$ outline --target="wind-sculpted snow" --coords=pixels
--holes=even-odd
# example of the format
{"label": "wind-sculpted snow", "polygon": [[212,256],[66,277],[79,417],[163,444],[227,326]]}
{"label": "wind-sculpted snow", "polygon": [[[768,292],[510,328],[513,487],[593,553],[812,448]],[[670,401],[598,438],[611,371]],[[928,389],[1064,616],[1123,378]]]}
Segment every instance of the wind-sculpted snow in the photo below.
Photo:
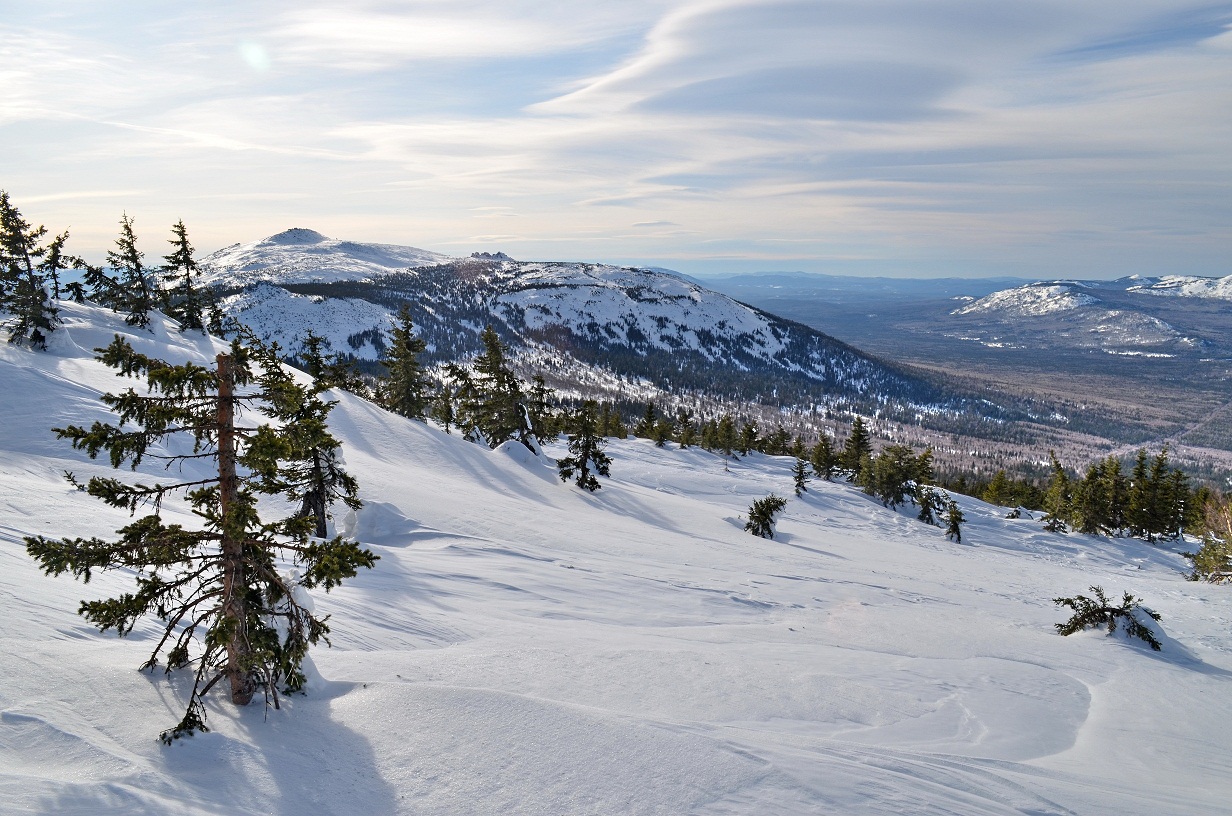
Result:
{"label": "wind-sculpted snow", "polygon": [[[156,319],[152,332],[136,331],[110,312],[67,302],[47,353],[0,345],[0,408],[8,418],[0,451],[0,813],[142,814],[372,814],[544,816],[583,814],[782,816],[813,813],[946,816],[1204,816],[1225,811],[1232,760],[1232,589],[1185,581],[1180,550],[1194,547],[1046,533],[1037,518],[1006,519],[1005,509],[957,496],[967,520],[961,544],[843,483],[817,483],[787,504],[773,541],[747,535],[742,519],[753,499],[791,492],[791,460],[754,454],[744,459],[611,439],[612,475],[594,495],[559,481],[552,460],[565,446],[549,439],[543,459],[515,444],[492,451],[336,391],[329,421],[366,505],[356,512],[338,509],[335,527],[381,555],[375,568],[311,600],[330,619],[332,647],[312,651],[307,694],[283,696],[280,709],[235,708],[217,691],[207,697],[209,731],[164,748],[155,736],[181,713],[191,671],[139,673],[160,627],[141,623],[127,639],[96,633],[76,613],[79,601],[133,589],[131,573],[97,572],[89,584],[41,575],[21,544],[23,535],[105,536],[133,520],[66,484],[63,471],[149,482],[168,477],[155,459],[120,473],[54,439],[49,426],[109,417],[97,395],[127,386],[91,354],[118,332],[148,355],[207,364],[225,344]],[[1065,618],[1049,599],[1084,592],[1091,584],[1131,592],[1163,616],[1164,651],[1092,631],[1061,638],[1052,626]],[[160,508],[168,524],[200,525],[184,503],[169,500]]]}

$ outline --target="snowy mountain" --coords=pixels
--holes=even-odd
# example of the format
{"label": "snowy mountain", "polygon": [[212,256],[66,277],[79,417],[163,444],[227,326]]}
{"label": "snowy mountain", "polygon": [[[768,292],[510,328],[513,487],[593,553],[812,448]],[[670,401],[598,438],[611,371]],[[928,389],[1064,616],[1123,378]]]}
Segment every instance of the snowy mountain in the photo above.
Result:
{"label": "snowy mountain", "polygon": [[310,229],[294,228],[259,241],[229,246],[210,255],[206,261],[203,282],[213,284],[223,279],[229,285],[243,285],[261,282],[275,283],[332,282],[342,280],[365,280],[409,267],[448,261],[448,256],[412,247],[342,241],[328,238]]}
{"label": "snowy mountain", "polygon": [[962,305],[951,312],[951,326],[963,333],[957,336],[992,347],[1045,348],[1098,351],[1116,355],[1173,358],[1225,347],[1223,332],[1208,332],[1201,326],[1188,325],[1184,331],[1169,323],[1176,310],[1161,310],[1159,301],[1141,297],[1145,294],[1168,295],[1177,298],[1225,299],[1221,292],[1232,293],[1232,289],[1217,279],[1167,278],[1152,280],[1132,278],[1110,282],[1058,281],[1040,282],[998,291]]}
{"label": "snowy mountain", "polygon": [[[961,544],[843,484],[817,483],[787,506],[774,540],[754,539],[741,529],[752,499],[790,491],[790,460],[755,455],[739,461],[632,440],[611,442],[612,475],[594,495],[558,481],[553,465],[515,444],[492,451],[337,392],[330,422],[366,505],[337,517],[335,526],[381,555],[376,567],[313,601],[331,620],[333,649],[317,648],[307,694],[284,698],[281,710],[236,709],[215,691],[207,699],[210,730],[164,748],[155,735],[181,715],[191,677],[138,672],[157,630],[147,622],[122,639],[92,631],[75,613],[80,600],[132,590],[131,572],[97,572],[90,584],[42,576],[20,543],[24,535],[106,536],[132,519],[66,484],[63,471],[149,481],[165,475],[153,459],[133,473],[114,471],[55,440],[49,427],[110,418],[97,395],[127,386],[89,351],[123,333],[141,353],[208,364],[222,344],[156,321],[151,332],[134,331],[113,313],[64,302],[64,324],[45,353],[0,346],[0,503],[6,510],[0,538],[0,812],[71,814],[629,814],[756,814],[1202,816],[1226,811],[1232,752],[1232,589],[1185,581],[1178,547],[1043,532],[1037,519],[1003,519],[1004,509],[958,497],[968,520]],[[1063,638],[1053,628],[1066,617],[1049,599],[1087,591],[1089,585],[1133,592],[1162,616],[1163,652],[1094,631]],[[168,500],[161,509],[169,522],[198,525],[184,503]]]}
{"label": "snowy mountain", "polygon": [[331,349],[370,361],[378,359],[394,314],[406,303],[434,361],[455,360],[480,350],[479,333],[491,323],[520,359],[547,365],[554,385],[583,394],[586,382],[615,376],[668,391],[690,390],[716,396],[812,407],[842,405],[869,413],[936,414],[967,411],[968,399],[862,353],[818,331],[765,313],[667,271],[582,263],[525,262],[486,253],[456,259],[430,258],[421,250],[333,241],[306,230],[293,230],[262,241],[221,251],[206,259],[209,281],[226,293],[224,309],[295,356],[308,329],[328,339]]}

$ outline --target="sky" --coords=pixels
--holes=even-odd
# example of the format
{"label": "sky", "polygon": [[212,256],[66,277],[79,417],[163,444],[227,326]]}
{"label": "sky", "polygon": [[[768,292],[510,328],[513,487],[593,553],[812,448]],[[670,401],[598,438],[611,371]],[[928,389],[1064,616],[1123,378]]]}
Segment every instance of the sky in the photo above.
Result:
{"label": "sky", "polygon": [[0,2],[0,186],[31,221],[71,233],[70,250],[99,261],[118,233],[121,214],[132,216],[141,248],[157,259],[179,218],[202,253],[301,226],[343,239],[409,245],[456,255],[498,250],[525,260],[587,260],[662,266],[699,276],[766,270],[902,276],[1118,277],[1129,274],[1232,275],[1232,4],[1140,0],[619,0],[420,0],[413,2]]}

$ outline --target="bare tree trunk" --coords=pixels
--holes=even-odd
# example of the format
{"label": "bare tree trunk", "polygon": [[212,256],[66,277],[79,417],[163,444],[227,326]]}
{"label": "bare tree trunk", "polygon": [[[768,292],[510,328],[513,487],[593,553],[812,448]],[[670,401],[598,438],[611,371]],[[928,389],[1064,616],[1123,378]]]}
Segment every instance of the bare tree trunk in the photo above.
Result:
{"label": "bare tree trunk", "polygon": [[236,470],[236,444],[234,424],[234,362],[230,356],[221,353],[217,356],[218,400],[217,407],[220,514],[222,521],[223,621],[228,630],[226,647],[227,657],[224,671],[230,683],[232,702],[237,705],[248,705],[254,692],[252,673],[248,663],[251,651],[247,637],[247,585],[243,555],[244,529],[234,516],[239,510],[239,485]]}

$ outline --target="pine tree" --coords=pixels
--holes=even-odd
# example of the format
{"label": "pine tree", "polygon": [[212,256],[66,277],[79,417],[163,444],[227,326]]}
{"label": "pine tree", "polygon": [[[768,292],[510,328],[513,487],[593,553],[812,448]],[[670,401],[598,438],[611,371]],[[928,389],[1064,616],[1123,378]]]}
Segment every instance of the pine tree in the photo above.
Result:
{"label": "pine tree", "polygon": [[1232,497],[1212,496],[1204,506],[1204,519],[1203,544],[1197,552],[1184,554],[1194,564],[1190,579],[1196,581],[1202,580],[1217,583],[1232,581]]}
{"label": "pine tree", "polygon": [[151,315],[159,306],[159,298],[153,281],[143,262],[144,254],[137,249],[132,220],[125,213],[122,217],[120,237],[115,241],[116,249],[107,252],[108,263],[119,273],[116,295],[115,308],[125,314],[125,321],[128,325],[144,328],[149,326]]}
{"label": "pine tree", "polygon": [[756,536],[773,540],[775,532],[774,525],[776,515],[786,507],[786,500],[773,493],[762,499],[755,500],[749,509],[747,522],[744,529]]}
{"label": "pine tree", "polygon": [[1071,514],[1071,503],[1069,479],[1062,466],[1056,456],[1055,452],[1050,450],[1050,457],[1052,474],[1044,499],[1044,529],[1050,532],[1067,532],[1066,520]]}
{"label": "pine tree", "polygon": [[642,438],[650,438],[654,430],[658,423],[658,416],[654,402],[650,400],[647,404],[645,412],[643,416],[635,425],[632,431],[634,436]]}
{"label": "pine tree", "polygon": [[604,440],[597,430],[597,407],[594,401],[587,400],[583,404],[573,419],[574,433],[569,437],[568,448],[570,455],[558,461],[558,472],[562,482],[567,481],[576,475],[576,485],[591,492],[600,489],[601,485],[595,475],[610,476],[610,459],[603,450]]}
{"label": "pine tree", "polygon": [[915,478],[916,457],[913,449],[905,445],[887,445],[871,462],[871,466],[862,470],[864,492],[879,498],[886,507],[895,508],[904,503],[909,496],[914,496],[912,483]]}
{"label": "pine tree", "polygon": [[798,496],[807,491],[807,485],[808,477],[805,460],[801,458],[795,458],[792,474],[793,478],[795,495]]}
{"label": "pine tree", "polygon": [[[302,348],[299,358],[299,364],[313,379],[318,390],[325,390],[331,388],[340,388],[367,399],[373,396],[367,383],[357,369],[354,359],[337,352],[326,354],[325,350],[329,345],[329,341],[308,329],[302,344]],[[239,331],[243,335],[246,331],[241,327]]]}
{"label": "pine tree", "polygon": [[791,456],[797,459],[802,459],[806,458],[807,450],[802,436],[798,433],[794,439],[789,452]]}
{"label": "pine tree", "polygon": [[49,266],[53,275],[61,268],[61,249],[68,233],[57,236],[49,247],[43,246],[42,239],[48,233],[44,226],[32,227],[11,202],[7,192],[0,190],[0,308],[8,312],[9,318],[6,322],[10,343],[28,345],[33,348],[45,349],[47,338],[58,323],[58,310],[52,306],[45,288],[46,277]]}
{"label": "pine tree", "polygon": [[933,449],[930,445],[916,458],[915,467],[915,474],[914,478],[917,484],[926,485],[932,484],[935,480],[933,464],[934,453]]}
{"label": "pine tree", "polygon": [[281,423],[288,446],[277,470],[263,475],[262,492],[284,494],[287,500],[300,502],[300,510],[296,517],[310,521],[311,535],[324,540],[328,534],[329,507],[339,501],[356,510],[362,506],[357,497],[358,484],[343,468],[339,443],[328,431],[326,419],[336,403],[320,400],[323,389],[319,384],[306,388],[297,384],[279,363],[276,345],[262,346],[249,334],[255,349],[253,355],[260,363],[263,371],[257,381],[266,400],[265,413]]}
{"label": "pine tree", "polygon": [[862,462],[866,456],[871,456],[872,452],[871,436],[861,416],[856,416],[853,421],[851,431],[839,456],[839,465],[848,473],[848,481],[858,481]]}
{"label": "pine tree", "polygon": [[[537,439],[554,438],[559,431],[559,424],[554,415],[554,406],[556,402],[556,391],[548,386],[542,374],[536,373],[532,378],[531,386],[526,396],[526,410],[530,418],[531,431]],[[600,436],[607,435],[601,432]]]}
{"label": "pine tree", "polygon": [[759,443],[759,438],[757,425],[754,421],[750,420],[743,424],[740,430],[736,448],[737,452],[742,456],[747,456],[750,452],[758,449]]}
{"label": "pine tree", "polygon": [[836,473],[838,465],[838,460],[827,434],[822,433],[810,453],[810,460],[812,469],[815,476],[826,481],[831,481]]}
{"label": "pine tree", "polygon": [[987,503],[1000,506],[1008,506],[1012,500],[1012,493],[1010,484],[1004,469],[998,470],[980,497]]}
{"label": "pine tree", "polygon": [[767,437],[762,446],[762,451],[769,455],[786,455],[788,452],[788,445],[790,441],[790,435],[787,431],[781,424],[777,424],[775,430]]}
{"label": "pine tree", "polygon": [[[301,691],[307,679],[300,667],[309,647],[326,638],[330,629],[298,597],[298,587],[330,589],[378,560],[373,553],[345,540],[309,541],[306,520],[296,514],[272,522],[261,519],[257,498],[284,490],[283,466],[303,453],[294,425],[283,424],[284,402],[295,388],[288,378],[264,379],[260,388],[241,393],[253,380],[248,351],[235,341],[212,370],[192,363],[176,365],[141,355],[119,336],[98,358],[122,375],[142,379],[150,395],[144,396],[132,389],[102,398],[119,417],[119,425],[68,426],[55,432],[94,458],[105,452],[114,467],[139,465],[146,458],[164,458],[168,469],[208,462],[200,477],[174,483],[130,484],[114,478],[94,477],[80,487],[108,504],[133,511],[149,502],[155,511],[118,530],[119,540],[26,538],[27,551],[51,576],[67,572],[87,582],[95,570],[135,569],[137,590],[109,599],[83,602],[79,612],[100,629],[127,636],[140,618],[153,614],[165,628],[143,668],[153,669],[164,656],[168,673],[196,662],[195,680],[184,718],[161,736],[165,742],[207,728],[203,697],[220,679],[228,681],[232,703],[245,706],[259,688],[277,706],[279,692]],[[159,511],[166,496],[182,491],[204,528],[192,530],[164,522]],[[255,407],[276,422],[243,428],[235,423],[238,406]],[[192,453],[160,455],[164,439],[187,434]],[[287,558],[300,570],[298,577],[279,571]]]}
{"label": "pine tree", "polygon": [[662,448],[673,436],[673,423],[665,417],[656,422],[651,430],[650,438],[654,443],[656,447]]}
{"label": "pine tree", "polygon": [[955,500],[951,497],[946,500],[946,535],[957,543],[961,543],[961,525],[965,522],[965,517]]}
{"label": "pine tree", "polygon": [[424,420],[431,402],[430,381],[419,357],[427,350],[426,342],[415,334],[409,307],[404,304],[399,312],[381,360],[386,372],[378,387],[380,402],[387,409],[408,418]]}
{"label": "pine tree", "polygon": [[490,324],[480,336],[485,350],[473,360],[469,379],[463,381],[459,396],[460,423],[467,427],[468,437],[475,441],[481,439],[494,448],[507,441],[517,439],[529,449],[535,451],[528,414],[524,406],[521,385],[507,362],[506,348]]}
{"label": "pine tree", "polygon": [[733,417],[727,413],[720,417],[716,430],[716,448],[726,456],[730,457],[738,444],[738,438]]}
{"label": "pine tree", "polygon": [[698,440],[697,430],[691,421],[689,421],[680,426],[680,431],[678,437],[678,441],[680,449],[687,449],[697,444]]}
{"label": "pine tree", "polygon": [[203,294],[193,279],[201,273],[194,256],[194,249],[189,242],[185,225],[181,219],[172,228],[173,238],[168,241],[172,246],[172,252],[164,257],[165,263],[161,271],[164,284],[166,314],[178,321],[181,331],[195,330],[204,331],[208,299]]}
{"label": "pine tree", "polygon": [[926,484],[916,484],[914,500],[919,507],[918,520],[930,525],[939,525],[938,516],[948,505],[949,496]]}

